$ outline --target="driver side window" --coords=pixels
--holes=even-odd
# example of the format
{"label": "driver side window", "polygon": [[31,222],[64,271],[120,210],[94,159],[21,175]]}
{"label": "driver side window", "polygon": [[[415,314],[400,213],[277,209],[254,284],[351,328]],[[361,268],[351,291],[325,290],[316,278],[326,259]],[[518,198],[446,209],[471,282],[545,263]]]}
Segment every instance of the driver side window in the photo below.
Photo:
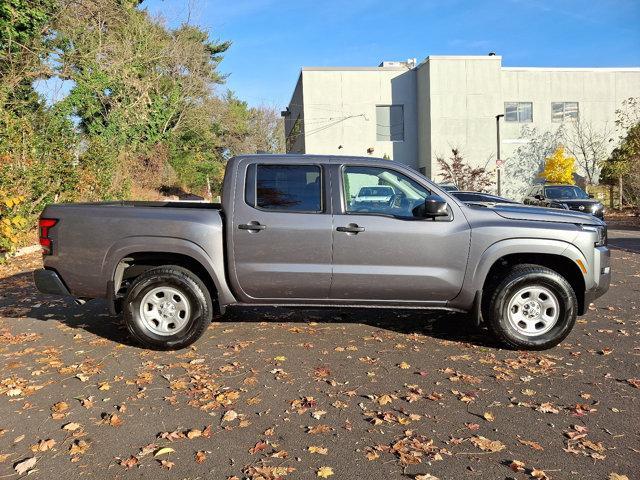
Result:
{"label": "driver side window", "polygon": [[408,218],[421,217],[413,214],[415,208],[424,204],[425,198],[431,194],[429,190],[406,176],[393,170],[377,167],[355,166],[344,166],[342,174],[346,213],[371,214],[387,215],[402,218]]}

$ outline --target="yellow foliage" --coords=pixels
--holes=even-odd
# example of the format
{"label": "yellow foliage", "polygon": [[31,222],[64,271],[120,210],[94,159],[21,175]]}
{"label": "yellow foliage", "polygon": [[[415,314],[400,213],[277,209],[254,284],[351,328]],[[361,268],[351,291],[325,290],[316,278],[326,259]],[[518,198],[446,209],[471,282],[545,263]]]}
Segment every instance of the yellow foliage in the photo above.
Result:
{"label": "yellow foliage", "polygon": [[546,158],[544,171],[539,175],[544,178],[549,182],[565,184],[574,184],[573,174],[575,170],[575,158],[569,156],[565,156],[565,151],[563,146],[558,146],[554,153],[549,157]]}
{"label": "yellow foliage", "polygon": [[25,197],[21,195],[17,196],[9,196],[7,193],[0,191],[0,254],[4,252],[10,252],[14,250],[19,240],[18,236],[19,230],[21,230],[26,226],[28,222],[25,218],[18,214],[17,210],[19,205],[24,202]]}

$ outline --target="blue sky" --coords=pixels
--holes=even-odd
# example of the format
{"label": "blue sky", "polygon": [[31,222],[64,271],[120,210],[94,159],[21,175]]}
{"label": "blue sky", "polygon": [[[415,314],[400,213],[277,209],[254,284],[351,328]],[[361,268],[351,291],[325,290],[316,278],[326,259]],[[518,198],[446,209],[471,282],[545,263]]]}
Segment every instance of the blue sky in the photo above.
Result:
{"label": "blue sky", "polygon": [[233,45],[219,68],[228,75],[227,86],[252,105],[266,104],[281,108],[287,105],[302,66],[376,66],[383,60],[423,59],[429,55],[458,54],[486,54],[491,51],[503,56],[504,66],[562,66],[575,67],[640,66],[640,0],[466,0],[324,0],[145,0],[142,6],[154,15],[160,15],[171,27],[187,20],[206,29],[212,37],[232,41]]}

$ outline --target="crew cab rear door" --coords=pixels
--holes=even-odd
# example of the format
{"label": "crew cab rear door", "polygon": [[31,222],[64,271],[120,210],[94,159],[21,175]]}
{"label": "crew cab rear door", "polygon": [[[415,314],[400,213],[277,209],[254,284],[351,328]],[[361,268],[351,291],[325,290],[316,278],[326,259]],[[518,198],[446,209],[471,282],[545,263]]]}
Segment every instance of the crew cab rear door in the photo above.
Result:
{"label": "crew cab rear door", "polygon": [[[419,182],[419,176],[386,166],[366,165],[342,165],[332,170],[334,215],[333,276],[330,296],[336,300],[402,302],[428,302],[438,306],[455,297],[461,290],[469,252],[470,228],[458,206],[452,201],[449,205],[450,216],[436,219],[415,218],[413,209],[424,202],[424,198],[432,193],[426,183]],[[388,203],[355,201],[355,195],[362,186],[391,185],[395,193]]]}
{"label": "crew cab rear door", "polygon": [[325,167],[316,163],[269,162],[267,158],[252,160],[248,158],[238,164],[230,226],[231,248],[229,252],[230,279],[237,294],[245,302],[306,300],[328,298],[331,278],[332,232],[332,217],[327,204]]}

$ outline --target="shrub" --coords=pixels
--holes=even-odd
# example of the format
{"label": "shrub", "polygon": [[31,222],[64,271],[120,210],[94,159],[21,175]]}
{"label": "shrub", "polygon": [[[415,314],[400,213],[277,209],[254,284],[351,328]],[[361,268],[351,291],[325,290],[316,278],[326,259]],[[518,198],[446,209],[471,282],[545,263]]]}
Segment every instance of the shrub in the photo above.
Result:
{"label": "shrub", "polygon": [[483,191],[493,184],[492,174],[482,167],[473,168],[465,162],[458,149],[453,148],[449,163],[442,157],[437,157],[437,163],[442,171],[439,175],[443,182],[456,184],[457,188],[463,191]]}
{"label": "shrub", "polygon": [[6,253],[10,253],[14,251],[19,242],[19,234],[26,229],[28,222],[19,212],[21,206],[25,200],[25,196],[9,196],[6,192],[0,191],[0,257]]}

